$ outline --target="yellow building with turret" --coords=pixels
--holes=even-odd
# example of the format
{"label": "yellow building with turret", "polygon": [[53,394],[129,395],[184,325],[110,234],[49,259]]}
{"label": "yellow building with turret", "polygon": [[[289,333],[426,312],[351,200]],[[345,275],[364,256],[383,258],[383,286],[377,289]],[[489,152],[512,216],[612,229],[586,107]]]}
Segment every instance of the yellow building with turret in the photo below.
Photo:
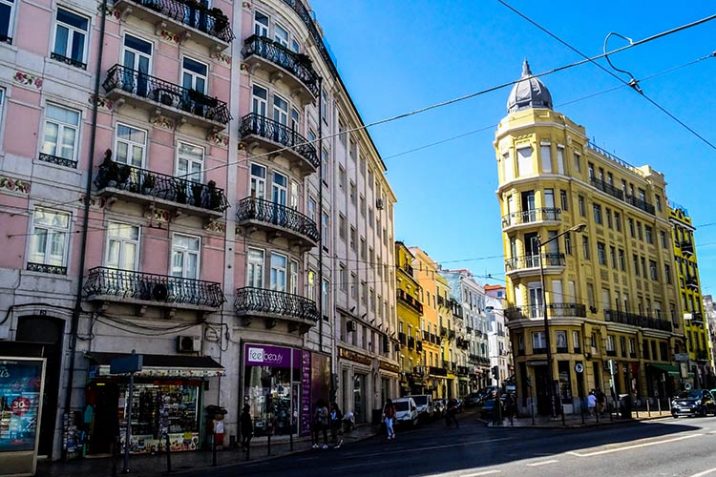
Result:
{"label": "yellow building with turret", "polygon": [[399,358],[400,368],[400,395],[423,394],[425,389],[424,381],[426,372],[423,362],[423,338],[421,325],[423,308],[422,301],[422,288],[414,276],[413,263],[415,258],[409,249],[403,243],[398,241],[395,245],[395,254],[397,267],[396,276],[398,337],[400,348]]}
{"label": "yellow building with turret", "polygon": [[[549,387],[559,396],[564,412],[578,412],[582,397],[593,388],[601,388],[607,395],[631,392],[638,396],[668,396],[679,386],[680,375],[673,356],[684,351],[683,331],[678,326],[681,307],[673,274],[674,258],[664,176],[648,166],[635,167],[590,143],[584,128],[552,108],[552,97],[543,83],[533,76],[525,60],[522,78],[513,88],[508,99],[508,115],[499,123],[494,141],[499,177],[498,197],[501,209],[506,278],[507,317],[512,343],[520,408],[526,412],[534,401],[540,414],[550,414]],[[546,347],[544,311],[548,315],[551,364]],[[581,224],[586,227],[583,233],[560,234]],[[539,275],[542,264],[544,279]]]}
{"label": "yellow building with turret", "polygon": [[694,235],[695,229],[687,210],[683,207],[672,203],[670,207],[670,220],[672,224],[672,238],[674,246],[675,265],[674,278],[678,283],[681,303],[683,311],[683,328],[688,356],[688,380],[693,387],[710,389],[716,386],[712,356],[712,346],[709,329],[709,325],[704,312],[701,291],[695,240]]}

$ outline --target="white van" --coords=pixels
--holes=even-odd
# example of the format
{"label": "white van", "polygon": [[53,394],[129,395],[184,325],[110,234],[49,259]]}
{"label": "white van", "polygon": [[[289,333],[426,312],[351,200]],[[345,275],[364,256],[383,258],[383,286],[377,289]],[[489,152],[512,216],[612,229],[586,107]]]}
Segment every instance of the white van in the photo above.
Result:
{"label": "white van", "polygon": [[419,417],[424,420],[428,420],[433,418],[435,411],[433,400],[431,395],[410,395],[414,400],[416,404]]}
{"label": "white van", "polygon": [[416,403],[412,397],[405,397],[392,400],[396,411],[396,424],[415,426],[417,425],[419,416]]}

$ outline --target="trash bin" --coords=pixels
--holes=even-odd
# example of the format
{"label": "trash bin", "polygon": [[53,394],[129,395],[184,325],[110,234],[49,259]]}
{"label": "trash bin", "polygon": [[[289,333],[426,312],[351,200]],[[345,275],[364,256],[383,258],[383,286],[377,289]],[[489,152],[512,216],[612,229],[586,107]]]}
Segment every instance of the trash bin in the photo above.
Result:
{"label": "trash bin", "polygon": [[632,419],[632,398],[630,394],[619,394],[619,405],[621,418],[626,419]]}

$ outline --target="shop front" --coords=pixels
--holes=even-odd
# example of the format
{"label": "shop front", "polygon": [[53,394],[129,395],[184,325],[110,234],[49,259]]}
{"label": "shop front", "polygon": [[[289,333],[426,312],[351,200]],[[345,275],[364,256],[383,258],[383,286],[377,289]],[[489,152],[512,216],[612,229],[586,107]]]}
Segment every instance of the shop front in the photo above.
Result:
{"label": "shop front", "polygon": [[[143,355],[144,368],[136,374],[132,395],[128,396],[128,377],[123,375],[109,375],[109,364],[111,360],[124,354],[92,352],[85,355],[92,363],[85,392],[85,407],[83,415],[84,431],[88,437],[84,443],[84,452],[92,456],[111,453],[113,443],[119,435],[123,446],[127,421],[131,424],[130,450],[131,454],[152,454],[165,450],[167,435],[171,452],[197,451],[202,445],[205,425],[204,406],[204,392],[211,379],[223,375],[223,368],[209,356],[192,356]],[[127,417],[129,399],[133,400],[131,420]]]}
{"label": "shop front", "polygon": [[309,435],[313,405],[313,401],[321,398],[328,401],[330,390],[330,360],[328,356],[294,348],[256,343],[245,343],[243,347],[243,403],[248,404],[254,423],[254,435],[258,437],[270,435]]}

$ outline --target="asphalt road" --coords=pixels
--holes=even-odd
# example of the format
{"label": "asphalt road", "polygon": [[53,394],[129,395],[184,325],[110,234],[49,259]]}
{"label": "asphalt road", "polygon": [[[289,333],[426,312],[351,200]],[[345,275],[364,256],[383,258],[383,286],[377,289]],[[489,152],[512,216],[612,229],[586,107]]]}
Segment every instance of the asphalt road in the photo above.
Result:
{"label": "asphalt road", "polygon": [[376,437],[336,450],[316,450],[243,466],[239,469],[231,467],[212,469],[213,476],[355,476],[377,475],[384,476],[417,476],[476,477],[480,476],[559,477],[649,476],[692,477],[716,476],[716,417],[670,419],[579,429],[487,428],[472,416],[464,416],[459,429],[445,428],[442,422],[426,425],[414,430],[398,432],[396,441],[387,441],[381,437]]}

